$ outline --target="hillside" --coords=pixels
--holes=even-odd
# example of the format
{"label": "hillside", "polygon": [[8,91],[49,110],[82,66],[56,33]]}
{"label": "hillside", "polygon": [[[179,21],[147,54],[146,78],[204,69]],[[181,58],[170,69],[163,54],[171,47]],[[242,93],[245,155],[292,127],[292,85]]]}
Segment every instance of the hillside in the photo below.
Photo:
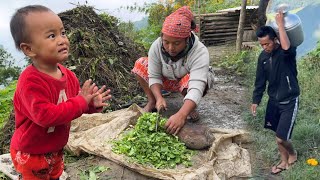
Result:
{"label": "hillside", "polygon": [[147,27],[148,23],[148,17],[145,17],[139,21],[137,21],[133,22],[134,26],[135,31],[136,30],[139,30],[145,27]]}

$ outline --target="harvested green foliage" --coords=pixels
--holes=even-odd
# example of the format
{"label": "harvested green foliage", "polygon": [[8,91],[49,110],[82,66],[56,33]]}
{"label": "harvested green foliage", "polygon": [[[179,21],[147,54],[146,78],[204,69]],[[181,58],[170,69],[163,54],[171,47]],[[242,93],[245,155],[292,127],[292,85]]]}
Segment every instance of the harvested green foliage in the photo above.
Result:
{"label": "harvested green foliage", "polygon": [[110,170],[110,168],[105,166],[94,166],[96,167],[91,167],[91,168],[87,170],[81,171],[80,176],[80,180],[95,180],[99,179],[99,176],[96,174],[99,174],[108,170]]}
{"label": "harvested green foliage", "polygon": [[177,164],[182,164],[188,167],[192,165],[191,158],[194,152],[186,148],[185,144],[179,141],[178,137],[170,135],[165,132],[164,125],[167,119],[161,117],[159,125],[157,132],[155,128],[157,119],[159,115],[156,113],[143,113],[139,118],[133,130],[131,130],[120,140],[114,142],[113,151],[118,154],[124,154],[128,156],[133,160],[141,164],[148,165],[152,165],[156,168],[175,168]]}

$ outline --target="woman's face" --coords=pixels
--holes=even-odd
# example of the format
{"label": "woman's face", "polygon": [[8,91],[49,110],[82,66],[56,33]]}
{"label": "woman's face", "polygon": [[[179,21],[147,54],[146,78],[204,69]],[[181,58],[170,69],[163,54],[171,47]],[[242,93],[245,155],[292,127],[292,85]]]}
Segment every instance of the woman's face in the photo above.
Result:
{"label": "woman's face", "polygon": [[169,36],[165,34],[163,34],[162,37],[162,41],[164,49],[168,52],[170,56],[174,57],[176,56],[182,51],[186,48],[187,42],[186,38],[177,38]]}

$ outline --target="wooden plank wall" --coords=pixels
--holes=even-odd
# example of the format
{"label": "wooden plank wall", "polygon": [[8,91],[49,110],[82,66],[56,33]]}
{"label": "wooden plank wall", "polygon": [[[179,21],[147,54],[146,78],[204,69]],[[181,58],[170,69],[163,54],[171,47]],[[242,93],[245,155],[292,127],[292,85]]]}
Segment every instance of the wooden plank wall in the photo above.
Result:
{"label": "wooden plank wall", "polygon": [[[200,32],[198,34],[202,42],[206,45],[218,45],[230,43],[235,43],[236,39],[238,27],[239,22],[240,10],[238,10],[231,12],[224,12],[205,14],[201,14],[199,19],[199,15],[195,15],[195,19],[200,28]],[[251,24],[257,20],[257,16],[256,9],[247,9],[246,16],[246,20],[244,28],[244,41],[255,41],[255,34],[251,26]]]}

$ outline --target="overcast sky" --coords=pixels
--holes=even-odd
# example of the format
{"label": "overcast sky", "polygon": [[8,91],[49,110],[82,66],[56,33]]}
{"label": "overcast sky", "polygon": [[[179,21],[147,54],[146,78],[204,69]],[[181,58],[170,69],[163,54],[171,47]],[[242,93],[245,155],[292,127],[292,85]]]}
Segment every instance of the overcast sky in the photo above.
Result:
{"label": "overcast sky", "polygon": [[133,5],[135,2],[142,5],[145,2],[149,2],[153,0],[0,0],[0,43],[4,48],[7,51],[13,55],[18,62],[18,64],[22,64],[24,55],[20,52],[15,49],[13,40],[10,33],[9,23],[12,16],[16,9],[27,5],[31,5],[38,4],[46,6],[52,10],[56,13],[59,13],[73,8],[76,6],[73,4],[83,4],[88,3],[88,5],[93,6],[97,9],[101,10],[109,14],[117,17],[124,21],[136,21],[142,19],[145,15],[142,13],[131,13],[122,9],[123,10],[119,11],[120,6]]}

